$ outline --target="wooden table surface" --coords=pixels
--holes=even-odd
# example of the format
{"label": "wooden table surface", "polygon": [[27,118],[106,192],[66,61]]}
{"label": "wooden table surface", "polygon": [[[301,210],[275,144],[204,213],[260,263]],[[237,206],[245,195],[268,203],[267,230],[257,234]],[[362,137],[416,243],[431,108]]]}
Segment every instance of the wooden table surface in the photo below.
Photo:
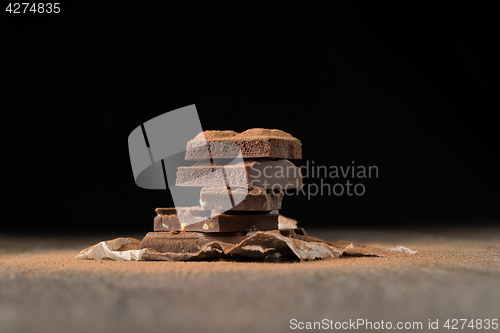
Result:
{"label": "wooden table surface", "polygon": [[[439,330],[447,330],[444,326],[447,319],[500,319],[500,228],[455,229],[357,230],[308,230],[310,235],[328,240],[346,240],[382,248],[400,245],[419,251],[414,255],[399,255],[380,257],[356,257],[305,262],[273,263],[238,262],[127,262],[79,260],[74,257],[82,249],[101,241],[123,236],[140,238],[144,235],[94,235],[75,237],[24,235],[0,235],[0,332],[180,332],[287,332],[300,323],[317,322],[334,324],[364,320],[358,329],[363,331],[368,320],[374,325],[390,322],[394,327],[399,322],[422,323],[422,331],[427,331],[429,323],[438,320]],[[461,331],[479,331],[466,326]]]}

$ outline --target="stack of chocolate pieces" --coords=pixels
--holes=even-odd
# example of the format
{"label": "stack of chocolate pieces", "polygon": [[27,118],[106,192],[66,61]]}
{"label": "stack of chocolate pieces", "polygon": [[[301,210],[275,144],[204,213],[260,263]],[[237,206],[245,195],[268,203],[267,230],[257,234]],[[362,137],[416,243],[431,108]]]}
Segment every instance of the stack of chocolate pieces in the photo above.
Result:
{"label": "stack of chocolate pieces", "polygon": [[[187,143],[185,160],[197,161],[194,165],[178,167],[176,186],[200,187],[199,206],[170,208],[157,208],[154,223],[154,231],[147,234],[142,241],[141,248],[151,248],[159,252],[193,253],[199,251],[203,245],[215,241],[233,244],[237,244],[258,231],[278,230],[279,212],[284,194],[284,190],[302,187],[302,177],[300,171],[289,159],[301,159],[301,142],[289,134],[280,130],[255,128],[239,133],[232,131],[204,131]],[[306,235],[302,229],[280,230],[281,234],[291,237],[295,235]]]}

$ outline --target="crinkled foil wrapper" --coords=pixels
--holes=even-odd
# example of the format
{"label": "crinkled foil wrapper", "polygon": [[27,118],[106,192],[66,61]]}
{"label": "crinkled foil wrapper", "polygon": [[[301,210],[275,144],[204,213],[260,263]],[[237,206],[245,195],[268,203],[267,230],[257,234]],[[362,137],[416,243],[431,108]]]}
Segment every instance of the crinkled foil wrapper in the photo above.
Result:
{"label": "crinkled foil wrapper", "polygon": [[351,242],[341,241],[330,242],[311,237],[310,242],[283,236],[278,232],[269,231],[265,232],[258,232],[236,245],[216,241],[206,244],[196,253],[161,253],[149,248],[140,249],[140,240],[132,238],[118,238],[107,241],[103,241],[80,252],[76,257],[80,259],[91,259],[98,260],[107,259],[121,261],[193,261],[226,259],[227,260],[309,260],[335,258],[350,256],[364,256],[411,255],[417,252],[401,246],[387,249],[381,249]]}

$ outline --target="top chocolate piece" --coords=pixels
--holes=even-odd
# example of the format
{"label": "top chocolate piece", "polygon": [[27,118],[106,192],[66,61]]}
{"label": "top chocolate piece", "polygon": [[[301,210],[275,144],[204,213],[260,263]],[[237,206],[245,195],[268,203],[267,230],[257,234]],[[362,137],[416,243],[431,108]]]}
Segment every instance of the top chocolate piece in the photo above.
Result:
{"label": "top chocolate piece", "polygon": [[213,130],[201,132],[192,140],[187,143],[185,160],[203,160],[210,157],[215,159],[220,158],[237,158],[240,150],[243,158],[271,158],[298,159],[302,158],[301,144],[300,140],[281,130],[273,129],[253,128],[240,133],[228,130],[224,131]]}

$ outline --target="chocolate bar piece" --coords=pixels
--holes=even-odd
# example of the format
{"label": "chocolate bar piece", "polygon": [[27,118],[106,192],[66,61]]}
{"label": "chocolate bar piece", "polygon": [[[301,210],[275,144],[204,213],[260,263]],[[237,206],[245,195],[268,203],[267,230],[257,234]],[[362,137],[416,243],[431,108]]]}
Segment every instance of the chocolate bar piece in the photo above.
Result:
{"label": "chocolate bar piece", "polygon": [[300,169],[288,160],[284,159],[272,160],[262,160],[248,159],[233,165],[222,165],[215,160],[213,166],[207,161],[197,163],[191,166],[183,166],[178,168],[177,174],[176,185],[181,186],[218,187],[223,187],[226,185],[232,188],[237,187],[249,188],[260,187],[266,189],[288,189],[301,188],[303,184]]}
{"label": "chocolate bar piece", "polygon": [[150,248],[162,253],[172,252],[177,253],[194,253],[199,251],[203,245],[215,241],[232,244],[237,244],[247,238],[246,232],[234,232],[226,233],[208,234],[193,232],[181,232],[171,231],[169,232],[149,232],[143,239],[141,243],[141,249],[146,248]]}
{"label": "chocolate bar piece", "polygon": [[162,208],[156,210],[158,214],[154,220],[154,231],[189,231],[209,233],[220,232],[231,232],[261,230],[274,230],[278,229],[278,217],[279,215],[277,211],[267,212],[239,212],[236,214],[227,214],[204,210],[198,207],[181,207],[177,208],[177,214],[175,209],[171,208],[166,209]]}
{"label": "chocolate bar piece", "polygon": [[301,144],[300,140],[281,130],[273,129],[254,128],[240,133],[232,131],[205,131],[199,134],[192,140],[188,142],[187,146],[185,160],[203,160],[207,158],[206,144],[208,143],[208,154],[212,158],[235,158],[239,156],[240,150],[243,158],[275,158],[298,159],[302,158]]}
{"label": "chocolate bar piece", "polygon": [[[275,191],[271,190],[266,190],[259,187],[255,187],[250,190],[241,188],[237,188],[234,190],[228,190],[227,187],[203,187],[200,193],[200,205],[202,209],[209,210],[234,211],[269,211],[281,209],[281,204],[284,194],[284,192],[279,189]],[[234,208],[228,195],[231,195],[235,204]]]}
{"label": "chocolate bar piece", "polygon": [[[188,232],[179,232],[171,231],[169,232],[149,232],[143,239],[141,243],[141,249],[150,248],[162,253],[167,253],[171,252],[178,253],[197,253],[202,247],[204,245],[214,241],[231,244],[237,244],[248,238],[256,232],[249,232],[208,233]],[[297,229],[275,230],[286,237],[308,241],[308,236],[302,227]]]}
{"label": "chocolate bar piece", "polygon": [[[194,206],[190,207],[164,208],[159,208],[155,209],[156,213],[158,214],[155,218],[155,227],[158,221],[163,217],[175,218],[176,222],[170,222],[167,224],[167,219],[163,222],[158,222],[160,226],[165,223],[167,229],[161,229],[163,230],[174,230],[181,231],[183,226],[192,224],[197,222],[206,221],[210,219],[212,215],[217,215],[217,212],[212,212],[211,210],[207,210],[203,209],[199,206]],[[172,229],[168,229],[168,225],[171,225],[171,228]],[[174,223],[175,227],[171,224]]]}

